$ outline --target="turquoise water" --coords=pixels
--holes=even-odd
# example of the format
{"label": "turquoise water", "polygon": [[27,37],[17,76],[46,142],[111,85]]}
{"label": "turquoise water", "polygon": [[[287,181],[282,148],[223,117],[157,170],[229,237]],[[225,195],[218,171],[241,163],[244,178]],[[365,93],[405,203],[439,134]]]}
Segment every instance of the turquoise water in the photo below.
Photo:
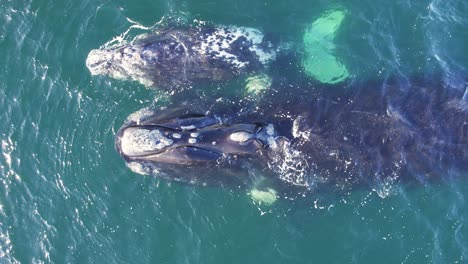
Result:
{"label": "turquoise water", "polygon": [[354,79],[380,78],[396,75],[403,78],[411,75],[441,73],[446,83],[460,83],[468,65],[468,25],[466,1],[280,1],[273,3],[262,1],[70,1],[16,1],[0,0],[0,122],[1,157],[0,163],[0,263],[328,263],[466,263],[468,259],[468,228],[467,217],[468,181],[464,179],[447,179],[436,183],[416,186],[394,185],[384,191],[360,189],[339,197],[309,196],[294,200],[282,198],[269,207],[255,204],[243,190],[186,186],[131,173],[114,149],[114,134],[129,114],[158,100],[153,92],[136,83],[91,77],[85,65],[86,56],[90,51],[124,32],[136,22],[150,27],[167,14],[173,13],[219,24],[230,24],[255,27],[281,36],[287,41],[300,41],[306,27],[327,10],[347,10],[346,19],[336,37],[335,51]]}

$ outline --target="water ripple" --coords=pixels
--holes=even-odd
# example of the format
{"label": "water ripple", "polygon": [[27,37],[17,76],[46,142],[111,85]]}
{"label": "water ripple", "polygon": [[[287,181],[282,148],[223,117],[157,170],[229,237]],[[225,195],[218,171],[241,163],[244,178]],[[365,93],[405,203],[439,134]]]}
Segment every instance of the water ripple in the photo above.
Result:
{"label": "water ripple", "polygon": [[[178,12],[192,11],[201,19],[223,24],[238,23],[244,26],[256,26],[286,35],[285,39],[295,39],[303,26],[332,5],[328,1],[269,3],[246,1],[235,2],[221,1],[224,11],[208,1],[177,3],[173,1],[126,3],[119,1],[4,1],[0,3],[0,110],[0,148],[0,263],[73,263],[77,262],[112,263],[138,262],[179,263],[219,262],[230,258],[234,262],[261,262],[288,262],[303,263],[312,260],[319,262],[359,263],[386,260],[403,263],[464,261],[468,258],[466,198],[468,193],[466,182],[451,175],[447,181],[415,187],[382,182],[382,186],[373,191],[353,190],[338,198],[334,194],[280,199],[272,207],[266,208],[252,202],[244,190],[201,188],[171,184],[154,178],[135,175],[127,169],[114,149],[114,135],[128,114],[157,102],[160,97],[155,93],[132,83],[91,77],[85,66],[85,60],[89,51],[134,25],[151,25],[159,20],[168,9]],[[351,14],[336,49],[349,60],[359,77],[384,78],[381,89],[385,88],[385,79],[395,74],[404,77],[418,68],[425,70],[441,69],[450,84],[460,83],[468,61],[465,50],[467,20],[464,16],[467,6],[463,1],[418,1],[378,2],[372,1],[341,3]],[[459,89],[468,89],[462,81]]]}

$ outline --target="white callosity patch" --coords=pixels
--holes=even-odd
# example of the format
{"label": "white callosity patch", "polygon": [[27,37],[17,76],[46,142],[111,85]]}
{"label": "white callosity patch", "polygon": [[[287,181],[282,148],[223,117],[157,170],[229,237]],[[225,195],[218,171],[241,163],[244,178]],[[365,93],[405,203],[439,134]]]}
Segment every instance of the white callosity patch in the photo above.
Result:
{"label": "white callosity patch", "polygon": [[273,124],[269,124],[266,128],[266,131],[268,135],[273,136],[275,135],[275,130]]}
{"label": "white callosity patch", "polygon": [[124,132],[121,140],[122,152],[129,155],[137,153],[140,153],[149,151],[160,150],[172,144],[173,140],[165,137],[159,130],[150,130],[135,128],[127,128]]}
{"label": "white callosity patch", "polygon": [[264,127],[262,131],[266,132],[264,133],[259,133],[258,135],[261,140],[267,144],[269,148],[274,149],[278,148],[277,147],[277,139],[275,129],[273,125],[271,124],[270,124],[265,127]]}
{"label": "white callosity patch", "polygon": [[264,36],[262,32],[253,28],[229,26],[231,27],[217,27],[214,32],[205,38],[202,42],[199,48],[199,52],[206,56],[212,56],[213,53],[215,57],[223,60],[238,68],[242,68],[248,65],[249,62],[241,59],[238,55],[233,52],[232,48],[232,44],[243,36],[248,45],[248,49],[255,54],[263,65],[267,65],[268,63],[276,58],[276,54],[274,50],[266,50],[261,47]]}
{"label": "white callosity patch", "polygon": [[196,128],[194,125],[189,125],[191,126],[180,126],[181,129],[185,131],[190,130],[192,130]]}
{"label": "white callosity patch", "polygon": [[252,134],[245,131],[238,131],[240,132],[235,132],[230,135],[230,139],[233,141],[238,142],[245,142],[252,138]]}
{"label": "white callosity patch", "polygon": [[276,149],[277,147],[276,133],[273,125],[271,124],[270,124],[266,127],[266,131],[268,136],[267,142],[269,147],[273,149]]}
{"label": "white callosity patch", "polygon": [[191,133],[190,134],[190,139],[189,137],[188,141],[190,144],[194,144],[197,143],[197,138],[199,135],[199,133],[193,132]]}
{"label": "white callosity patch", "polygon": [[127,46],[119,48],[109,49],[102,49],[92,50],[87,57],[86,64],[92,75],[108,75],[113,78],[123,80],[132,79],[138,81],[146,86],[151,86],[155,85],[150,75],[148,77],[148,62],[140,55],[144,55],[148,57],[152,56],[156,56],[156,54],[148,54],[152,52],[147,50],[143,51],[141,46],[135,45],[133,46]]}

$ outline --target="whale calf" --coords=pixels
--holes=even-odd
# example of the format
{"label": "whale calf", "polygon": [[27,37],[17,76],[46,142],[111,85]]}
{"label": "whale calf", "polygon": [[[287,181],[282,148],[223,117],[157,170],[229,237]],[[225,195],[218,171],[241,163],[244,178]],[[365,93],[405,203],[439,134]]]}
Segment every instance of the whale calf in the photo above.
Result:
{"label": "whale calf", "polygon": [[255,73],[267,67],[276,56],[276,49],[270,41],[266,39],[261,31],[253,28],[229,26],[200,26],[169,29],[142,37],[130,43],[112,47],[92,50],[87,57],[86,64],[92,75],[105,75],[113,78],[137,81],[148,87],[154,87],[166,90],[174,90],[186,88],[193,84],[205,81],[218,81],[227,80],[244,73]]}
{"label": "whale calf", "polygon": [[375,185],[408,179],[424,182],[445,175],[457,175],[468,170],[468,104],[466,96],[462,91],[439,84],[414,82],[404,89],[396,84],[387,84],[384,90],[370,84],[350,89],[348,95],[322,94],[304,100],[300,98],[277,99],[270,104],[259,106],[259,111],[246,111],[242,114],[229,108],[220,107],[216,112],[190,109],[190,107],[170,107],[163,109],[144,109],[132,115],[120,129],[116,136],[116,148],[132,169],[140,173],[154,174],[178,181],[207,184],[220,181],[224,177],[239,184],[249,178],[248,170],[256,170],[290,186],[301,186],[312,189],[325,185],[340,189],[346,189],[357,184]]}

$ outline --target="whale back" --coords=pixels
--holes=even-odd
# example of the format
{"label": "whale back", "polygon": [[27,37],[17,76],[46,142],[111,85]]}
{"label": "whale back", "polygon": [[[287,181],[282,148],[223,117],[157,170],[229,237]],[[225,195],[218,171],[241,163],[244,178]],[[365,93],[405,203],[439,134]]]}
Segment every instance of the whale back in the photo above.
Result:
{"label": "whale back", "polygon": [[241,75],[265,70],[276,57],[276,51],[270,41],[266,39],[261,31],[252,28],[229,26],[201,26],[195,27],[174,28],[160,31],[156,33],[139,37],[131,43],[115,47],[92,50],[88,56],[86,64],[93,75],[107,75],[113,78],[138,81],[148,87],[154,87],[174,91],[181,90],[202,82],[212,82],[225,81]]}

